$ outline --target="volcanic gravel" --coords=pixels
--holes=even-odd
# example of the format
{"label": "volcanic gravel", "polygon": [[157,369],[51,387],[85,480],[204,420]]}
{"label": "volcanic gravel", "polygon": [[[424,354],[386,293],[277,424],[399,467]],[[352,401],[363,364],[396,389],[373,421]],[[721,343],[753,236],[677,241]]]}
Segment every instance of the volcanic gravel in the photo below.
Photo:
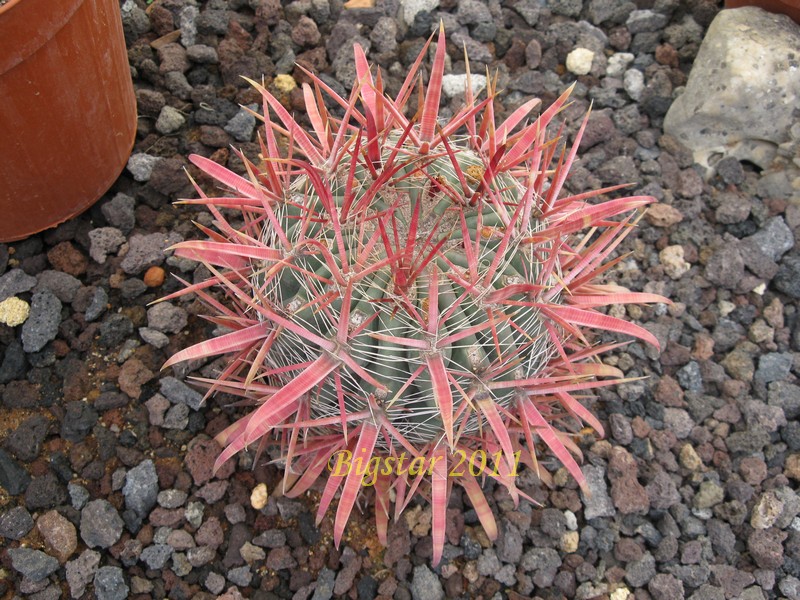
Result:
{"label": "volcanic gravel", "polygon": [[[0,301],[15,295],[30,303],[30,316],[21,327],[0,326],[0,561],[0,595],[39,598],[284,598],[323,600],[334,597],[433,600],[444,598],[721,600],[800,599],[800,424],[800,315],[799,203],[784,172],[763,173],[730,157],[718,163],[716,175],[705,181],[688,151],[660,129],[676,88],[684,85],[705,30],[719,9],[713,0],[489,0],[388,0],[346,9],[339,0],[208,0],[125,0],[123,19],[139,110],[138,135],[129,165],[108,194],[82,216],[24,241],[0,246]],[[355,79],[351,43],[362,43],[373,63],[383,68],[385,88],[395,92],[424,41],[442,20],[447,30],[451,75],[464,73],[464,46],[474,73],[497,72],[501,115],[535,95],[546,105],[575,81],[574,102],[564,113],[570,140],[591,101],[593,110],[568,187],[573,192],[624,182],[660,200],[620,248],[628,254],[610,276],[629,288],[668,295],[674,304],[611,310],[645,325],[661,342],[662,352],[633,341],[606,358],[631,379],[586,401],[607,428],[606,440],[586,432],[579,436],[591,495],[582,494],[562,468],[548,490],[523,470],[518,485],[542,505],[514,504],[506,491],[488,482],[484,490],[499,520],[500,539],[491,545],[458,486],[450,499],[443,561],[433,569],[430,508],[414,503],[390,529],[388,549],[376,542],[371,503],[354,512],[341,548],[333,548],[331,514],[315,527],[316,492],[295,501],[280,496],[281,469],[245,454],[212,473],[218,449],[212,438],[242,412],[223,395],[203,402],[187,375],[212,376],[220,362],[160,367],[174,352],[215,333],[193,297],[150,306],[151,302],[182,287],[173,275],[192,282],[203,278],[203,267],[166,250],[180,240],[202,237],[192,222],[211,225],[211,216],[173,200],[195,197],[185,169],[210,193],[213,185],[186,160],[194,152],[241,170],[232,146],[257,157],[256,119],[240,106],[260,107],[260,98],[240,76],[262,79],[285,105],[300,113],[304,65],[343,95]],[[453,114],[463,100],[459,77],[449,81],[441,113]],[[251,508],[250,493],[261,482],[271,494],[263,510]],[[567,58],[576,46],[595,52],[590,66],[583,52]]]}

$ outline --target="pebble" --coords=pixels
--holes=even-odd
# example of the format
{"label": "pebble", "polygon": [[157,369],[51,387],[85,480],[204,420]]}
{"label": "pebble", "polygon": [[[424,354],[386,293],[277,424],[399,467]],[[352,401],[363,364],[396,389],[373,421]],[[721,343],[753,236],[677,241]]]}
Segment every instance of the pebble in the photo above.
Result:
{"label": "pebble", "polygon": [[15,327],[24,323],[28,318],[30,314],[30,305],[25,301],[19,298],[13,296],[0,302],[0,322],[10,327]]}
{"label": "pebble", "polygon": [[638,102],[642,97],[645,89],[644,76],[642,72],[636,69],[629,69],[624,73],[623,80],[624,90],[632,100]]}
{"label": "pebble", "polygon": [[234,139],[240,142],[248,142],[252,139],[253,133],[256,127],[257,123],[256,117],[250,112],[257,108],[257,105],[253,104],[248,106],[249,110],[241,109],[228,121],[224,127],[224,131],[231,135]]}
{"label": "pebble", "polygon": [[587,465],[582,468],[591,495],[581,494],[584,507],[584,515],[585,519],[589,520],[600,517],[610,517],[614,516],[615,512],[614,506],[608,492],[605,476],[605,469],[601,466],[597,465]]}
{"label": "pebble", "polygon": [[203,402],[203,396],[181,381],[172,376],[162,377],[159,383],[161,394],[174,404],[182,404],[186,405],[194,410],[199,410]]}
{"label": "pebble", "polygon": [[123,234],[127,235],[135,227],[135,199],[123,193],[118,193],[112,199],[101,206],[101,212],[110,225],[120,230]]}
{"label": "pebble", "polygon": [[34,522],[29,512],[23,506],[19,506],[9,509],[0,516],[0,536],[9,539],[18,540],[25,536],[34,526]]}
{"label": "pebble", "polygon": [[127,164],[127,168],[136,182],[146,182],[150,179],[154,166],[163,159],[159,157],[154,156],[143,153],[134,153],[129,157]]}
{"label": "pebble", "polygon": [[125,499],[125,504],[128,509],[134,511],[140,518],[144,518],[156,504],[159,488],[158,478],[155,466],[151,459],[147,459],[128,471],[125,477],[125,482],[122,492]]}
{"label": "pebble", "polygon": [[174,107],[167,105],[165,105],[161,110],[155,125],[156,130],[160,133],[167,135],[174,133],[181,129],[187,120],[182,113]]}
{"label": "pebble", "polygon": [[423,564],[414,567],[410,590],[413,600],[442,600],[446,597],[444,591],[438,577],[430,570],[428,566]]}
{"label": "pebble", "polygon": [[50,556],[39,550],[23,547],[9,549],[8,552],[13,568],[26,578],[34,582],[44,579],[57,570],[59,566],[58,560]]}
{"label": "pebble", "polygon": [[60,271],[50,270],[45,270],[37,275],[37,284],[33,290],[34,292],[41,291],[51,291],[62,303],[72,303],[82,286],[81,281],[72,275]]}
{"label": "pebble", "polygon": [[108,548],[117,542],[122,534],[124,523],[115,508],[107,501],[103,499],[97,499],[87,503],[81,512],[80,534],[84,542],[91,548]]}
{"label": "pebble", "polygon": [[128,249],[121,264],[123,271],[130,275],[137,275],[145,271],[150,267],[159,265],[164,262],[166,249],[184,239],[180,235],[174,232],[166,234],[155,233],[151,234],[135,234],[130,237]]}
{"label": "pebble", "polygon": [[150,307],[147,311],[147,317],[148,327],[164,333],[178,333],[182,331],[186,328],[188,321],[188,315],[184,309],[169,302],[161,302]]}
{"label": "pebble", "polygon": [[79,598],[84,595],[86,587],[93,581],[99,565],[101,557],[100,553],[92,550],[84,550],[79,557],[68,562],[65,569],[67,582],[69,586],[71,594],[73,598]]}
{"label": "pebble", "polygon": [[21,337],[24,351],[29,354],[42,350],[46,344],[55,338],[58,332],[61,321],[61,313],[62,305],[60,300],[55,295],[48,291],[34,293],[32,298],[29,315],[22,327]]}
{"label": "pebble", "polygon": [[36,278],[27,274],[21,269],[12,269],[0,277],[0,301],[4,300],[11,297],[31,290],[36,286],[37,282]]}
{"label": "pebble", "polygon": [[55,510],[51,510],[39,517],[36,522],[36,527],[44,540],[45,546],[49,553],[57,558],[59,562],[63,564],[74,554],[77,549],[77,535],[75,527],[71,522]]}
{"label": "pebble", "polygon": [[89,253],[91,258],[100,264],[104,264],[108,255],[116,253],[118,249],[126,240],[125,235],[118,229],[114,227],[103,227],[94,229],[89,232],[90,244],[90,249]]}
{"label": "pebble", "polygon": [[128,596],[130,589],[125,581],[122,569],[118,567],[109,566],[105,566],[98,569],[94,578],[94,587],[97,600],[125,600]]}
{"label": "pebble", "polygon": [[680,245],[672,245],[664,248],[659,254],[659,261],[664,268],[664,272],[671,278],[675,280],[679,279],[691,269],[691,264],[684,259],[684,248]]}
{"label": "pebble", "polygon": [[594,52],[586,48],[576,48],[567,55],[566,62],[566,66],[567,70],[576,75],[586,75],[591,71],[594,58]]}

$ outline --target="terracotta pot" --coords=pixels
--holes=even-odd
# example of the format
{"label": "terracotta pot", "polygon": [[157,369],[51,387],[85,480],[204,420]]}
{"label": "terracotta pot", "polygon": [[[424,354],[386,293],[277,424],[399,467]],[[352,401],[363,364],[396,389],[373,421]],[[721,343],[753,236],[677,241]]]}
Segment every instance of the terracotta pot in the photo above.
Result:
{"label": "terracotta pot", "polygon": [[752,6],[759,7],[767,11],[787,15],[792,18],[795,22],[800,23],[800,0],[725,0],[725,8],[737,8],[745,6]]}
{"label": "terracotta pot", "polygon": [[0,215],[0,241],[18,240],[62,222],[86,209],[108,190],[125,166],[133,144],[136,128],[136,103],[129,69],[118,0],[11,0],[0,8]]}

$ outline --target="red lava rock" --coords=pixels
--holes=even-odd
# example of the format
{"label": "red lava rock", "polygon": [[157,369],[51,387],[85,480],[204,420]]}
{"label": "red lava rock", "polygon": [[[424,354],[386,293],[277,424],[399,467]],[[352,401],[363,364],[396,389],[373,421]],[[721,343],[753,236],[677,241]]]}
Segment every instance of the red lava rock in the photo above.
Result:
{"label": "red lava rock", "polygon": [[671,44],[662,44],[657,46],[655,52],[655,58],[658,63],[676,68],[679,66],[679,59],[677,51]]}
{"label": "red lava rock", "polygon": [[120,371],[118,382],[121,390],[133,399],[138,399],[141,394],[141,386],[151,380],[156,375],[151,371],[138,359],[134,358],[130,358],[125,362]]}
{"label": "red lava rock", "polygon": [[787,537],[789,533],[773,528],[763,530],[754,530],[750,535],[747,541],[747,546],[751,556],[758,566],[763,569],[775,570],[784,563],[784,550],[782,544]]}
{"label": "red lava rock", "polygon": [[195,535],[195,540],[198,546],[209,546],[215,548],[221,546],[224,540],[224,535],[223,530],[219,521],[216,517],[210,517],[200,527]]}
{"label": "red lava rock", "polygon": [[661,203],[650,206],[645,214],[645,220],[655,227],[666,228],[676,224],[683,220],[683,215],[678,209],[666,204]]}
{"label": "red lava rock", "polygon": [[[211,480],[215,475],[213,471],[214,464],[221,451],[220,447],[214,440],[208,439],[200,439],[192,443],[185,460],[186,466],[194,481],[195,485],[201,485]],[[235,461],[227,461],[219,470],[215,476],[220,479],[226,479],[231,476],[235,468]]]}
{"label": "red lava rock", "polygon": [[660,379],[654,391],[656,402],[665,406],[680,408],[685,406],[683,390],[675,379],[668,375],[664,375]]}
{"label": "red lava rock", "polygon": [[612,450],[608,468],[608,475],[612,483],[610,495],[614,504],[618,510],[624,514],[646,514],[649,509],[649,497],[646,490],[637,480],[638,468],[635,458],[622,448],[617,447]]}
{"label": "red lava rock", "polygon": [[614,557],[621,562],[632,562],[641,559],[644,553],[643,549],[633,538],[621,537],[614,547]]}
{"label": "red lava rock", "polygon": [[51,510],[44,514],[37,520],[36,527],[42,536],[48,553],[54,556],[63,564],[73,555],[77,548],[77,533],[74,525],[57,511]]}
{"label": "red lava rock", "polygon": [[739,472],[745,482],[755,486],[760,484],[767,477],[767,466],[765,462],[759,458],[755,457],[746,457],[741,460],[739,468]]}
{"label": "red lava rock", "polygon": [[156,507],[151,512],[149,516],[149,523],[155,527],[168,527],[173,528],[180,524],[183,520],[185,509],[166,509],[162,507]]}
{"label": "red lava rock", "polygon": [[73,246],[71,242],[66,241],[60,243],[52,248],[47,254],[48,260],[55,269],[77,277],[85,273],[88,265],[88,260],[85,255]]}
{"label": "red lava rock", "polygon": [[213,481],[215,482],[210,482],[203,486],[196,494],[201,499],[205,501],[209,504],[213,504],[222,499],[227,491],[229,484],[227,481]]}
{"label": "red lava rock", "polygon": [[269,553],[266,560],[266,567],[273,570],[290,569],[298,564],[292,555],[289,547],[284,546],[278,548],[272,549]]}

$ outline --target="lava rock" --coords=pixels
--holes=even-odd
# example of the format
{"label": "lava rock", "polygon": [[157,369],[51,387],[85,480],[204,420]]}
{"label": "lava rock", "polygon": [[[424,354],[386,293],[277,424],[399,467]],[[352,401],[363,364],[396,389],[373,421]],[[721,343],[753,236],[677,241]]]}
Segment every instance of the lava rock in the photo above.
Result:
{"label": "lava rock", "polygon": [[80,535],[83,540],[90,548],[108,548],[118,541],[122,533],[124,524],[116,509],[105,499],[96,499],[86,504],[81,513]]}

